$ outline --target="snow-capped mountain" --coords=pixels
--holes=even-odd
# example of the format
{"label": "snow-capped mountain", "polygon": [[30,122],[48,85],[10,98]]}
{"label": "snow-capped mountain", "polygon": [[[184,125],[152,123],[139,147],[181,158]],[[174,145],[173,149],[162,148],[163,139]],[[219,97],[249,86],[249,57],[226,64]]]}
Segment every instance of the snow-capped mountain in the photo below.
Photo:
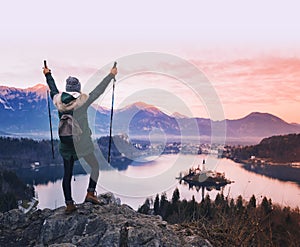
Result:
{"label": "snow-capped mountain", "polygon": [[10,87],[4,86],[0,86],[0,108],[2,109],[14,111],[21,110],[30,110],[32,109],[42,107],[41,102],[45,101],[47,96],[47,88],[45,85],[39,84],[38,85],[25,89],[21,89]]}
{"label": "snow-capped mountain", "polygon": [[[115,109],[114,113],[113,130],[113,134],[127,134],[132,137],[137,136],[148,136],[154,133],[163,134],[169,136],[194,135],[192,129],[197,125],[200,135],[210,137],[212,120],[203,118],[189,118],[178,113],[175,113],[169,116],[154,106],[146,104],[142,102],[138,102],[119,109]],[[0,116],[1,122],[0,129],[0,133],[18,133],[16,134],[26,133],[25,136],[29,133],[49,132],[49,124],[47,102],[47,86],[39,84],[33,87],[25,89],[21,89],[10,87],[0,86]],[[281,134],[300,133],[300,124],[290,124],[279,118],[271,114],[254,112],[241,119],[231,120],[226,120],[227,141],[233,140],[236,142],[242,142],[255,143],[259,142],[262,138]],[[91,128],[94,133],[98,135],[109,135],[110,114],[110,110],[100,107],[96,108],[95,106],[89,108],[89,115]],[[57,133],[58,118],[57,111],[50,100],[52,121],[54,132]]]}
{"label": "snow-capped mountain", "polygon": [[12,87],[0,86],[0,107],[1,125],[0,129],[5,132],[16,133],[40,131],[44,130],[46,128],[43,126],[49,126],[47,116],[48,114],[46,110],[47,108],[47,103],[46,99],[47,95],[47,86],[40,84],[33,87],[25,89],[14,88]]}
{"label": "snow-capped mountain", "polygon": [[117,131],[121,133],[128,133],[131,135],[137,135],[141,136],[143,135],[147,135],[153,131],[162,131],[166,134],[171,135],[180,135],[180,132],[177,120],[173,117],[169,116],[161,111],[157,108],[151,105],[146,104],[142,102],[137,102],[121,109],[117,110],[115,115],[114,122],[114,126]]}

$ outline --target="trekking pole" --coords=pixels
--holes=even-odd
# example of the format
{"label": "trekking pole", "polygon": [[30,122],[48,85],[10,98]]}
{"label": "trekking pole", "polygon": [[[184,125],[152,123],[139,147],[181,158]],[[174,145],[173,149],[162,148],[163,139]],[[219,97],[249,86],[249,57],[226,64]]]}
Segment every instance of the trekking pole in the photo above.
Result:
{"label": "trekking pole", "polygon": [[[108,163],[110,163],[111,159],[111,151],[112,135],[112,126],[113,114],[114,98],[115,83],[116,81],[115,76],[113,80],[112,99],[111,109],[110,122],[110,129],[109,140],[108,157]],[[117,62],[114,62],[113,68],[116,68],[117,64]]]}
{"label": "trekking pole", "polygon": [[[48,111],[50,130],[51,140],[52,156],[53,160],[55,158],[54,155],[54,145],[53,140],[52,125],[51,113],[50,108],[50,99],[49,90],[47,90],[47,99]],[[45,59],[44,62],[44,68],[47,68],[47,64]]]}
{"label": "trekking pole", "polygon": [[55,158],[54,155],[54,148],[52,128],[52,121],[51,117],[50,104],[50,99],[49,92],[47,89],[47,95],[48,107],[49,123],[51,137],[51,141],[52,155],[53,159]]}

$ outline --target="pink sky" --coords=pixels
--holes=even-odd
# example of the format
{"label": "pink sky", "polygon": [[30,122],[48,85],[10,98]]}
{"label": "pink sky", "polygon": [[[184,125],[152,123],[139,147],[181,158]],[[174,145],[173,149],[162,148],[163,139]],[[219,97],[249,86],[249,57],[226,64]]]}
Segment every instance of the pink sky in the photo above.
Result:
{"label": "pink sky", "polygon": [[[226,118],[232,119],[242,117],[254,111],[269,112],[287,121],[300,123],[300,114],[298,110],[300,103],[300,16],[298,12],[300,5],[297,0],[261,1],[255,0],[246,2],[237,0],[219,1],[162,1],[155,0],[148,2],[133,0],[122,2],[96,1],[82,2],[54,0],[48,3],[32,0],[21,2],[13,0],[1,5],[0,12],[0,85],[5,85],[26,88],[45,81],[41,73],[42,61],[47,59],[60,88],[62,89],[66,77],[70,75],[78,76],[83,84],[99,69],[121,57],[146,51],[152,51],[172,54],[191,62],[206,75],[214,87],[221,101]],[[187,105],[195,116],[206,117],[205,106],[192,95],[191,91],[179,82],[158,76],[152,76],[147,78],[143,77],[135,77],[119,83],[116,101],[120,103],[134,93],[153,87],[162,89],[180,97]],[[111,94],[107,93],[103,100],[104,105],[109,106]],[[126,65],[119,64],[119,70],[125,69]],[[179,107],[173,110],[181,112]]]}
{"label": "pink sky", "polygon": [[280,117],[289,122],[295,122],[300,123],[300,114],[297,109],[300,105],[300,58],[296,57],[282,57],[271,55],[254,57],[250,59],[244,59],[224,61],[218,61],[210,62],[198,60],[192,62],[203,69],[215,87],[223,104],[225,115],[235,118],[239,117],[247,112],[256,111],[271,113]]}

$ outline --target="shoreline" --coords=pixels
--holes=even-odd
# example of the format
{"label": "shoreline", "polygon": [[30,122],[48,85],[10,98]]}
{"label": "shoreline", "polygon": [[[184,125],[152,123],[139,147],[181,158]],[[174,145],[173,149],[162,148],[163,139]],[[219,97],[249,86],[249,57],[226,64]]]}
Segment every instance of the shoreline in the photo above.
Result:
{"label": "shoreline", "polygon": [[255,162],[247,160],[242,160],[232,157],[233,158],[228,158],[242,165],[243,169],[244,169],[251,172],[269,177],[275,179],[286,182],[292,182],[297,183],[300,187],[300,166],[299,162],[276,163],[274,162]]}

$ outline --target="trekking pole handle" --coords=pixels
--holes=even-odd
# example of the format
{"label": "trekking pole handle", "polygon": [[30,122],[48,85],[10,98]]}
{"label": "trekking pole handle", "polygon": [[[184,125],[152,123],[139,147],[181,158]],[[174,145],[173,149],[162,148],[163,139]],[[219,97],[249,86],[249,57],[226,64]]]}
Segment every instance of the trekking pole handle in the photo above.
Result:
{"label": "trekking pole handle", "polygon": [[44,68],[48,68],[47,65],[47,63],[45,59],[44,61]]}
{"label": "trekking pole handle", "polygon": [[[116,68],[117,64],[117,62],[115,60],[113,67],[111,68]],[[114,79],[113,77],[115,83],[116,80],[114,75]]]}

